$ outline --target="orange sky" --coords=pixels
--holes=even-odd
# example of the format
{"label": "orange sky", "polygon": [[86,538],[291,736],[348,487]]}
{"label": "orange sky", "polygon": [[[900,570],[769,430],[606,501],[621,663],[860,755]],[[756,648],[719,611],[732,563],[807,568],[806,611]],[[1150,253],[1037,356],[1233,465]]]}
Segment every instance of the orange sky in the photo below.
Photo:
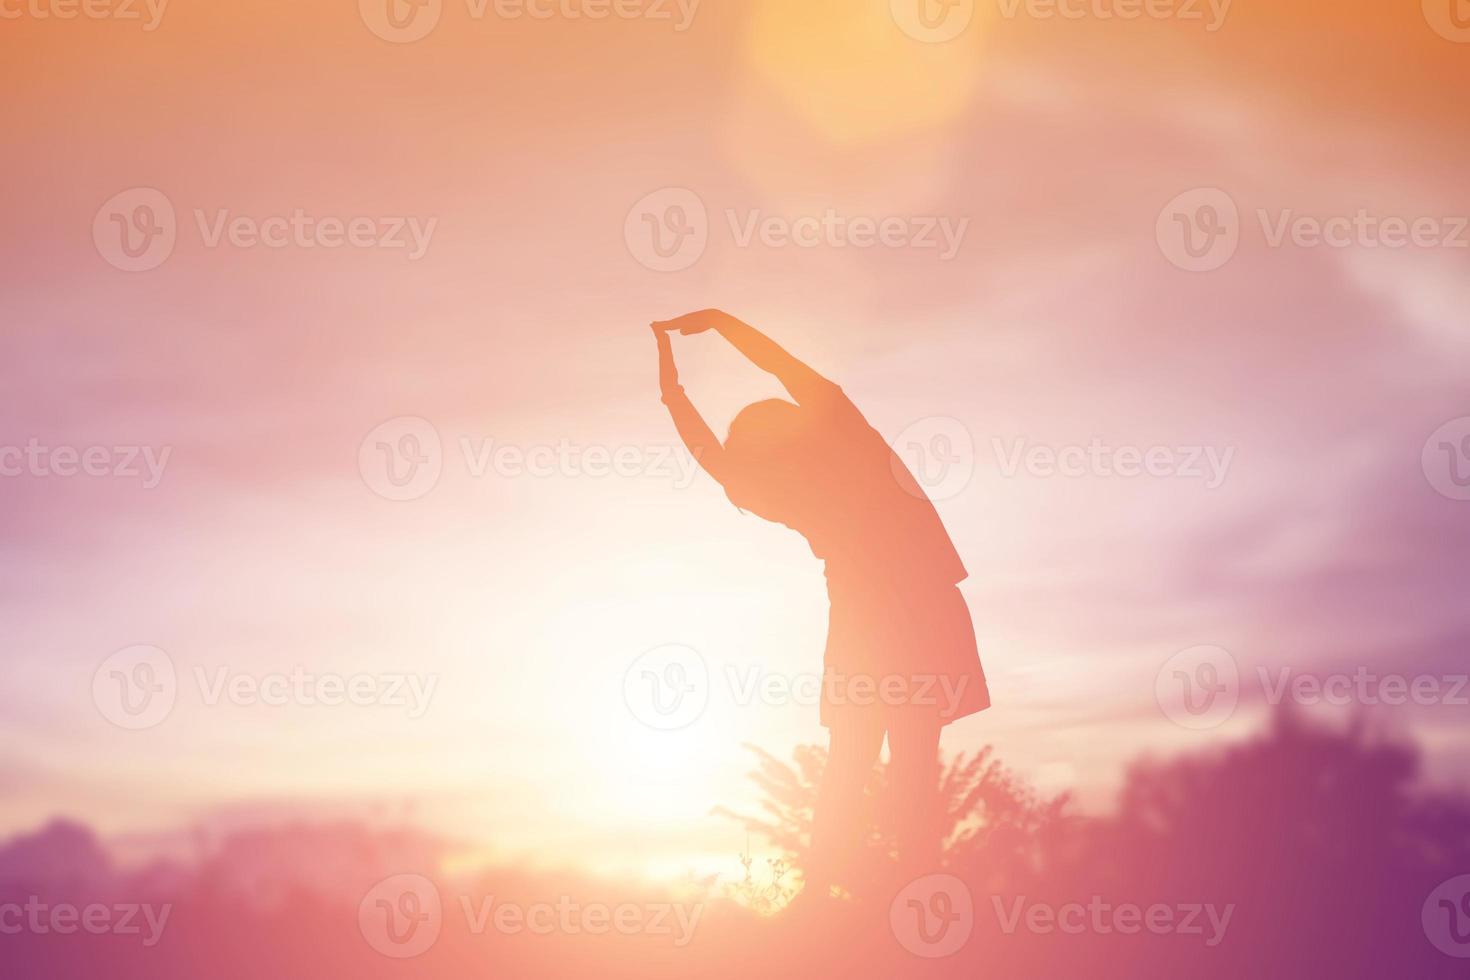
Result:
{"label": "orange sky", "polygon": [[[719,689],[698,725],[668,738],[630,718],[620,687],[634,657],[664,643],[688,644],[715,667],[795,675],[818,670],[825,610],[819,570],[800,541],[734,512],[710,481],[646,472],[675,436],[656,399],[647,321],[710,305],[736,311],[839,380],[890,440],[929,416],[958,418],[976,445],[974,480],[939,505],[961,551],[996,708],[946,732],[950,750],[995,742],[1003,758],[1048,789],[1077,788],[1099,803],[1128,759],[1216,739],[1171,725],[1154,704],[1154,673],[1177,650],[1218,643],[1247,664],[1446,669],[1470,635],[1456,600],[1468,507],[1432,493],[1419,454],[1435,427],[1465,413],[1466,250],[1272,248],[1254,214],[1464,216],[1470,46],[1439,35],[1416,4],[1234,1],[1218,31],[1181,19],[1053,18],[983,4],[954,41],[925,45],[901,31],[886,0],[701,2],[685,32],[661,19],[481,18],[451,0],[424,39],[399,45],[375,36],[350,3],[210,5],[171,0],[158,25],[21,16],[0,21],[6,170],[2,443],[172,447],[161,483],[26,476],[2,482],[7,686],[0,694],[0,830],[71,812],[114,832],[163,831],[238,808],[410,812],[490,853],[664,871],[740,850],[744,838],[709,808],[748,804],[746,741],[777,751],[821,738],[814,706],[739,705]],[[991,440],[1068,445],[1090,441],[1234,449],[1226,483],[1006,477]],[[286,673],[300,665],[319,672],[435,675],[428,711],[205,704],[193,672]],[[433,220],[423,257],[386,249],[211,247],[199,216],[267,218],[300,209],[315,217]],[[968,222],[960,251],[741,245],[741,222],[827,213]],[[98,664],[133,643],[165,649],[187,681],[168,720],[141,733],[112,727],[87,697]],[[1175,269],[1154,239],[1161,207],[1191,188],[1224,188],[1246,216],[1239,255],[1209,276]],[[441,483],[421,500],[390,504],[363,484],[358,447],[375,425],[407,415],[431,420],[445,443]],[[158,269],[128,274],[108,265],[92,243],[93,217],[115,193],[155,187],[178,212],[178,245]],[[696,264],[672,273],[645,268],[623,234],[630,207],[660,188],[690,189],[707,209],[709,244]],[[632,477],[474,475],[462,444],[635,448],[645,469]],[[720,422],[770,388],[724,351],[690,341],[685,384]],[[1427,732],[1437,773],[1458,773],[1467,746],[1443,708],[1393,719]]]}

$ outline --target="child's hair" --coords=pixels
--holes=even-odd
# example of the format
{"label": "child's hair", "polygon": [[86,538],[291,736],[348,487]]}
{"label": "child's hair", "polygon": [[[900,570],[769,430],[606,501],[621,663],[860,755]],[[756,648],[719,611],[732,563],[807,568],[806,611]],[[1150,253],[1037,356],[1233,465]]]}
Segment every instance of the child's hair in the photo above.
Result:
{"label": "child's hair", "polygon": [[739,475],[733,486],[727,486],[727,495],[736,506],[765,518],[789,524],[807,509],[801,502],[816,489],[812,478],[817,449],[807,412],[795,404],[784,400],[773,399],[754,403],[741,410],[731,423],[724,448],[726,460]]}
{"label": "child's hair", "polygon": [[797,450],[804,440],[804,417],[801,409],[794,403],[780,399],[769,399],[752,404],[741,410],[731,422],[725,446],[726,451],[742,459],[757,460],[771,460]]}

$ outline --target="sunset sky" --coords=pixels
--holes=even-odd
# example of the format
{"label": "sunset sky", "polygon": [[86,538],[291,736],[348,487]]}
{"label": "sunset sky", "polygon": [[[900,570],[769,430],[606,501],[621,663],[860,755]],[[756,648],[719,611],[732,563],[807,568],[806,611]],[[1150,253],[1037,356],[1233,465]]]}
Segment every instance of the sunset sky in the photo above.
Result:
{"label": "sunset sky", "polygon": [[[1142,754],[1216,745],[1257,727],[1266,710],[1259,671],[1450,678],[1466,670],[1470,511],[1431,435],[1469,436],[1470,306],[1469,42],[1447,4],[1179,0],[1169,17],[1118,18],[1126,0],[1072,3],[1070,19],[1037,2],[959,4],[954,38],[936,42],[900,0],[627,0],[629,16],[583,17],[596,0],[558,0],[545,18],[444,0],[423,38],[405,41],[371,2],[217,4],[170,0],[157,21],[58,19],[0,3],[4,207],[0,252],[0,447],[136,447],[140,476],[0,475],[1,834],[69,814],[142,848],[250,816],[340,814],[412,822],[455,836],[472,862],[510,859],[663,875],[731,866],[745,833],[711,808],[755,809],[747,743],[778,753],[824,738],[815,705],[744,700],[733,678],[819,674],[827,608],[820,566],[797,535],[739,512],[680,455],[657,388],[649,321],[716,306],[759,326],[843,386],[873,424],[925,473],[959,551],[995,707],[945,730],[948,752],[988,745],[1037,786],[1103,809],[1126,766]],[[434,679],[426,706],[210,703],[207,679],[292,673]],[[673,643],[696,651],[711,672],[707,709],[677,732],[646,726],[624,699],[625,675],[641,654]],[[1231,652],[1244,679],[1237,713],[1207,731],[1177,725],[1156,700],[1156,678],[1171,656],[1206,645]],[[161,648],[177,667],[177,699],[166,719],[136,732],[111,723],[92,693],[100,664],[135,644]],[[712,337],[676,338],[685,386],[721,433],[736,409],[777,389]],[[1087,447],[1093,442],[1200,458],[1203,475],[1058,475],[1010,462],[1019,449]],[[1435,780],[1470,776],[1469,707],[1439,704],[1378,710],[1382,723],[1421,735]],[[424,419],[440,440],[438,484],[411,500],[385,500],[371,432],[398,446],[405,419]],[[1202,272],[1171,241],[1172,203],[1223,199],[1237,208],[1238,249]],[[173,252],[141,272],[106,243],[113,213],[132,216],[142,187],[172,207]],[[248,227],[370,219],[372,245],[252,244]],[[639,235],[646,202],[681,202],[704,251],[667,259]],[[1345,245],[1315,244],[1300,219],[1354,219]],[[1385,219],[1422,227],[1423,240],[1392,248]],[[801,218],[823,222],[809,247],[781,236]],[[518,452],[552,464],[542,475],[513,472]],[[960,476],[921,454],[948,445]],[[622,472],[597,476],[599,451],[623,460]],[[861,246],[864,225],[893,232]]]}

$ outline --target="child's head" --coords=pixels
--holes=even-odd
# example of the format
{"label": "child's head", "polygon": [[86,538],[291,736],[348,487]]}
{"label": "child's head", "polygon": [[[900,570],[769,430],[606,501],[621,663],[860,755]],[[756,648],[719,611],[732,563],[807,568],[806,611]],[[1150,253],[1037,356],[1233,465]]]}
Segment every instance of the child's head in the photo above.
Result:
{"label": "child's head", "polygon": [[740,411],[731,424],[724,448],[724,461],[735,476],[726,492],[734,504],[765,519],[798,527],[801,515],[810,511],[802,505],[818,492],[814,479],[818,445],[815,433],[811,430],[807,412],[791,402],[773,399],[753,404]]}

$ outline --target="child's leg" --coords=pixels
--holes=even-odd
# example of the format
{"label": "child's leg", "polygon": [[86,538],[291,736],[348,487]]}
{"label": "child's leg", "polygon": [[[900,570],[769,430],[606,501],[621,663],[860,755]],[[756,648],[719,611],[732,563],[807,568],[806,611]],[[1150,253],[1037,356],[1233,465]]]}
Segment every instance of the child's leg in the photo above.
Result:
{"label": "child's leg", "polygon": [[880,723],[844,718],[831,724],[828,759],[822,775],[813,815],[812,846],[805,876],[808,893],[824,897],[831,885],[845,878],[862,841],[864,826],[863,793],[882,746],[885,731]]}
{"label": "child's leg", "polygon": [[895,794],[897,829],[901,870],[906,877],[914,878],[939,870],[942,822],[942,804],[939,794],[939,766],[938,753],[942,724],[937,714],[915,712],[892,723],[888,735],[890,754],[890,790]]}

